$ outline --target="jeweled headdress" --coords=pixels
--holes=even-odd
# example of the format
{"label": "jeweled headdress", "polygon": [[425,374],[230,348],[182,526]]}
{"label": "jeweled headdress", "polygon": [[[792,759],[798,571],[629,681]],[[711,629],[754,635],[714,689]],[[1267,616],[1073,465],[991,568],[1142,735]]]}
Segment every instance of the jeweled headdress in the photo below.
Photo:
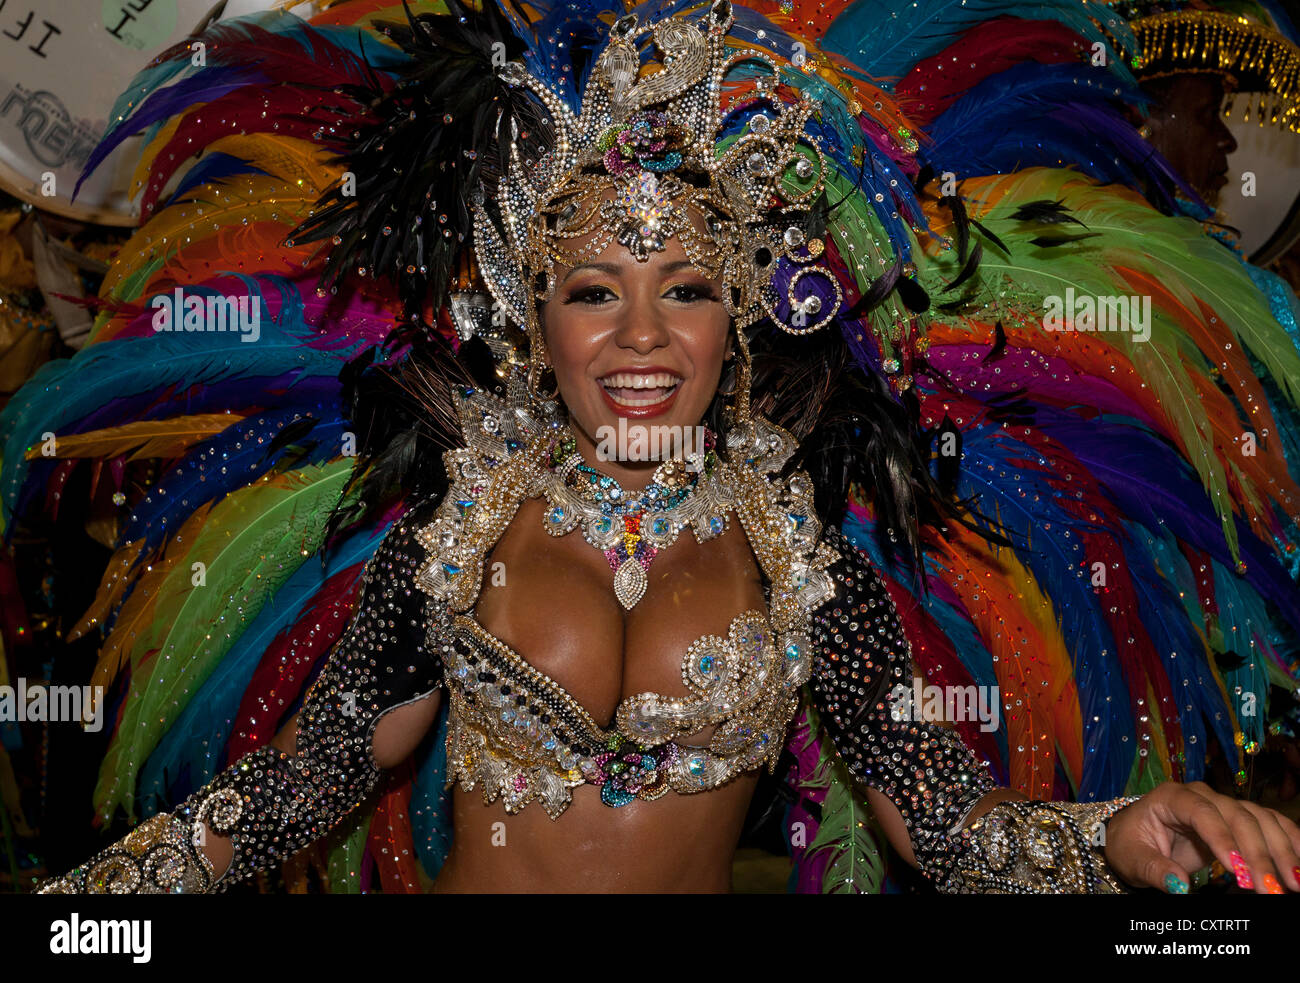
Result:
{"label": "jeweled headdress", "polygon": [[[915,502],[934,483],[907,426],[914,375],[924,351],[920,315],[930,306],[912,258],[918,240],[946,249],[928,230],[917,194],[916,137],[892,97],[843,60],[827,55],[756,11],[721,0],[709,2],[569,3],[539,8],[495,0],[476,6],[445,0],[447,13],[413,15],[382,30],[401,53],[394,79],[350,94],[371,109],[339,142],[346,177],[295,231],[294,241],[331,239],[323,285],[371,283],[378,292],[397,286],[407,327],[394,334],[443,359],[450,335],[459,336],[454,365],[434,366],[412,385],[436,415],[455,416],[437,383],[469,368],[476,385],[517,392],[521,376],[536,383],[545,363],[538,309],[556,284],[557,272],[618,242],[640,260],[678,239],[692,264],[721,280],[722,299],[736,329],[738,354],[706,416],[719,434],[749,420],[748,379],[753,377],[754,411],[789,430],[800,443],[800,465],[818,473],[819,510],[842,510],[849,481],[870,482],[918,557]],[[386,395],[360,401],[383,409],[369,442],[397,459],[410,442]],[[978,258],[959,235],[960,285]]]}
{"label": "jeweled headdress", "polygon": [[[617,20],[587,82],[580,114],[575,116],[549,87],[513,62],[502,70],[502,78],[533,93],[547,108],[553,125],[551,149],[536,162],[510,149],[508,171],[497,187],[498,223],[482,198],[475,208],[474,235],[479,270],[492,294],[514,322],[534,328],[536,302],[550,296],[558,264],[574,265],[619,242],[641,261],[677,236],[694,266],[723,280],[723,303],[741,328],[765,316],[794,334],[817,330],[833,317],[839,304],[824,305],[818,293],[798,291],[801,280],[818,276],[840,297],[828,270],[817,263],[824,245],[807,224],[813,203],[823,192],[824,159],[818,144],[803,131],[817,103],[778,85],[778,66],[762,52],[730,49],[723,42],[734,18],[729,0],[716,0],[701,21],[672,17],[645,28],[633,13]],[[744,101],[728,93],[725,83],[738,72],[765,72]],[[637,44],[648,35],[662,60],[647,72]],[[732,119],[746,109],[740,127]]]}
{"label": "jeweled headdress", "polygon": [[[791,335],[815,333],[854,306],[849,324],[861,343],[865,315],[900,288],[906,294],[908,224],[919,215],[910,181],[897,164],[916,143],[905,126],[893,133],[865,113],[859,96],[879,93],[870,85],[838,76],[826,61],[803,64],[802,45],[787,35],[744,28],[729,0],[719,0],[694,11],[642,22],[637,14],[611,10],[608,26],[586,17],[556,24],[536,23],[521,10],[487,4],[477,11],[450,0],[448,17],[419,17],[387,31],[405,50],[428,59],[376,103],[375,115],[388,123],[365,132],[348,161],[357,186],[352,197],[339,192],[298,231],[299,239],[333,236],[332,271],[392,278],[402,286],[410,319],[432,321],[445,299],[460,337],[482,336],[500,359],[517,363],[525,337],[534,352],[540,347],[537,307],[554,289],[556,267],[577,264],[618,241],[642,261],[676,236],[694,265],[723,282],[723,301],[739,330],[765,319]],[[910,331],[907,305],[898,304],[874,327],[883,363],[905,376],[893,349]],[[828,239],[830,213],[852,195],[836,227],[850,246]],[[555,52],[521,46],[520,35],[548,40]],[[394,168],[393,160],[412,161],[413,169]]]}

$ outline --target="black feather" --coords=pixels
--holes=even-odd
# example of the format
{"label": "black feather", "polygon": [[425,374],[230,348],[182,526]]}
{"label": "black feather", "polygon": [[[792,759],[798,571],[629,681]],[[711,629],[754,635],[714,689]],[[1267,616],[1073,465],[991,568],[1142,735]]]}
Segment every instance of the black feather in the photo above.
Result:
{"label": "black feather", "polygon": [[962,264],[966,262],[969,239],[969,222],[964,202],[959,196],[949,195],[940,199],[940,204],[946,205],[952,215],[957,242],[958,262]]}
{"label": "black feather", "polygon": [[1083,226],[1082,222],[1068,213],[1068,208],[1064,205],[1062,200],[1053,201],[1043,200],[1038,200],[1020,205],[1009,219],[1016,221],[1023,221],[1043,224],[1064,223],[1074,223]]}
{"label": "black feather", "polygon": [[803,228],[808,238],[824,238],[829,224],[832,209],[827,195],[823,191],[812,203],[803,221]]}
{"label": "black feather", "polygon": [[995,322],[995,341],[990,350],[981,361],[985,363],[997,360],[1004,355],[1008,342],[1004,327],[1000,319]]}
{"label": "black feather", "polygon": [[843,316],[847,321],[860,319],[884,301],[895,289],[902,272],[902,260],[896,260],[894,264],[879,277],[874,280],[866,292],[865,291]]}
{"label": "black feather", "polygon": [[526,47],[495,3],[474,11],[457,0],[447,0],[448,15],[414,15],[406,5],[407,23],[379,25],[411,59],[388,87],[377,79],[372,88],[353,94],[372,108],[369,118],[358,123],[336,159],[355,177],[355,194],[342,182],[323,196],[313,213],[290,236],[297,241],[335,240],[321,281],[331,287],[348,272],[389,279],[396,284],[403,307],[403,321],[395,340],[410,340],[427,307],[441,308],[471,230],[471,204],[481,180],[491,190],[506,166],[502,156],[515,132],[526,156],[550,143],[549,122],[540,104],[524,90],[502,83],[494,57],[516,59]]}
{"label": "black feather", "polygon": [[902,275],[897,282],[896,289],[903,304],[911,312],[917,314],[925,313],[930,308],[930,299],[928,294],[916,279]]}
{"label": "black feather", "polygon": [[896,556],[915,570],[920,570],[923,527],[940,525],[954,516],[957,504],[945,498],[930,472],[928,450],[922,451],[916,401],[897,401],[882,376],[863,373],[851,357],[838,331],[824,331],[796,338],[774,331],[760,331],[752,344],[754,373],[755,410],[790,431],[800,445],[788,468],[806,468],[813,483],[815,510],[829,526],[842,522],[850,489],[856,487],[870,499],[879,524],[882,544],[888,558]]}
{"label": "black feather", "polygon": [[951,291],[971,278],[978,268],[982,255],[982,243],[976,243],[958,276],[944,287],[944,292]]}
{"label": "black feather", "polygon": [[960,430],[951,420],[947,413],[934,433],[937,452],[935,459],[936,480],[940,489],[947,495],[955,498],[961,464],[962,452],[962,435]]}
{"label": "black feather", "polygon": [[1037,236],[1030,240],[1033,245],[1045,248],[1052,248],[1099,236],[1100,233],[1090,232],[1072,236]]}
{"label": "black feather", "polygon": [[[425,340],[394,365],[374,364],[378,346],[371,347],[351,360],[339,375],[343,388],[343,409],[356,433],[356,463],[325,528],[327,540],[341,529],[365,521],[407,495],[417,498],[442,494],[448,485],[441,452],[461,444],[460,423],[451,397],[454,389],[477,388],[481,385],[443,337],[430,330]],[[360,490],[357,503],[348,509],[341,504],[356,489]]]}
{"label": "black feather", "polygon": [[976,228],[991,242],[1000,249],[1009,257],[1011,255],[1011,251],[999,237],[978,221],[972,218],[970,222]]}

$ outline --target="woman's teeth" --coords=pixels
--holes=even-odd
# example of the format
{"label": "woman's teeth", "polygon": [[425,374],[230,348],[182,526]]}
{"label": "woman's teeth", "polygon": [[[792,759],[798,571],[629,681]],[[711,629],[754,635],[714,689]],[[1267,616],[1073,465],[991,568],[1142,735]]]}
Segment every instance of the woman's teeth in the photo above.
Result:
{"label": "woman's teeth", "polygon": [[616,403],[627,406],[643,406],[656,404],[668,398],[682,379],[670,373],[639,374],[633,373],[616,373],[598,380]]}

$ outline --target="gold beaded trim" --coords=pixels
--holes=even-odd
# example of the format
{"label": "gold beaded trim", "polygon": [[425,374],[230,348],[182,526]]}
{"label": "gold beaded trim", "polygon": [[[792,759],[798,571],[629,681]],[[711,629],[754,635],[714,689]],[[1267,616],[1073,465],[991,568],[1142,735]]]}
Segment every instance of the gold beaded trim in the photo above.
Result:
{"label": "gold beaded trim", "polygon": [[[1283,126],[1300,133],[1300,49],[1281,34],[1267,26],[1224,13],[1194,10],[1159,13],[1133,21],[1131,26],[1139,42],[1140,57],[1136,70],[1147,78],[1179,73],[1208,72],[1225,76],[1233,87],[1246,90],[1242,119]],[[1224,116],[1231,116],[1233,104],[1230,97]],[[1142,72],[1152,66],[1159,66],[1156,72]]]}
{"label": "gold beaded trim", "polygon": [[47,880],[36,886],[35,894],[195,894],[208,892],[213,883],[213,866],[194,840],[195,825],[170,813],[159,813],[137,827],[123,839],[102,851],[87,863],[63,876]]}

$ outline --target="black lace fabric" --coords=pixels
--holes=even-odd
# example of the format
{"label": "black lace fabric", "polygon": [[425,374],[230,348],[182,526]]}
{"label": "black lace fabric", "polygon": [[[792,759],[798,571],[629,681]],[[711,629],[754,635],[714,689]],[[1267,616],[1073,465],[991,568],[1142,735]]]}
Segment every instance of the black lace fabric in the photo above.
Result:
{"label": "black lace fabric", "polygon": [[895,719],[891,693],[896,686],[913,687],[911,651],[892,600],[868,558],[837,529],[829,528],[824,535],[844,558],[829,569],[838,593],[814,615],[814,665],[809,684],[816,708],[835,749],[855,779],[887,796],[901,812],[922,872],[942,891],[961,890],[958,860],[969,847],[969,837],[962,826],[971,809],[996,786],[986,766],[955,731],[908,719]]}

